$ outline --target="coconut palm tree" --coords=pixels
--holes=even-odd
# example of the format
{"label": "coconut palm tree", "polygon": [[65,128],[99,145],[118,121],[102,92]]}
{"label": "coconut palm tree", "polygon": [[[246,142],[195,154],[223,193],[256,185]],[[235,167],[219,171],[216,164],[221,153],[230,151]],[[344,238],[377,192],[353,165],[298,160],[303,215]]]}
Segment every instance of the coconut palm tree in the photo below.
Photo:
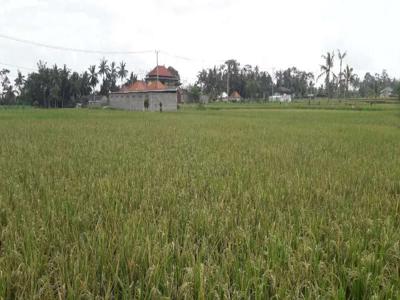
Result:
{"label": "coconut palm tree", "polygon": [[125,83],[125,85],[130,85],[136,82],[137,80],[137,75],[132,72],[131,72],[129,77],[128,79]]}
{"label": "coconut palm tree", "polygon": [[90,76],[88,72],[86,71],[85,71],[80,75],[79,82],[79,92],[81,96],[83,96],[90,95],[92,88],[91,90],[90,81]]}
{"label": "coconut palm tree", "polygon": [[344,70],[343,75],[345,83],[345,96],[347,97],[348,92],[349,88],[349,86],[354,84],[355,83],[357,79],[357,75],[353,73],[353,68],[346,65],[346,67]]}
{"label": "coconut palm tree", "polygon": [[18,70],[17,76],[14,81],[16,87],[18,92],[18,96],[21,96],[23,86],[25,82],[25,76],[21,75],[23,74]]}
{"label": "coconut palm tree", "polygon": [[115,62],[111,62],[110,67],[109,75],[108,77],[111,84],[110,83],[110,87],[111,91],[115,91],[117,89],[116,87],[116,83],[118,76],[118,72],[117,67]]}
{"label": "coconut palm tree", "polygon": [[104,58],[103,58],[100,63],[99,68],[99,72],[98,72],[103,78],[103,83],[108,74],[110,70],[109,66],[108,65],[108,61]]}
{"label": "coconut palm tree", "polygon": [[121,88],[123,84],[123,80],[127,77],[128,71],[126,68],[126,63],[122,61],[121,61],[119,66],[118,69],[118,77],[120,78],[121,82]]}
{"label": "coconut palm tree", "polygon": [[93,102],[95,99],[95,88],[99,81],[98,78],[98,73],[96,71],[96,67],[95,65],[91,65],[88,70],[89,70],[89,83],[92,88],[93,98]]}
{"label": "coconut palm tree", "polygon": [[65,64],[64,64],[63,68],[59,70],[60,81],[61,95],[62,99],[61,107],[65,106],[64,105],[64,101],[67,101],[70,97],[71,91],[71,87],[70,78],[71,70],[69,70]]}
{"label": "coconut palm tree", "polygon": [[340,61],[339,81],[339,93],[340,97],[342,92],[343,92],[343,85],[342,76],[343,78],[342,67],[343,61],[347,54],[347,52],[346,51],[342,53],[339,49],[338,51],[338,57]]}
{"label": "coconut palm tree", "polygon": [[51,108],[51,100],[53,100],[54,104],[54,108],[58,107],[60,98],[62,103],[61,106],[63,106],[63,98],[64,94],[63,93],[65,89],[62,88],[65,87],[65,76],[69,77],[63,72],[65,71],[67,72],[66,66],[64,65],[65,70],[58,67],[55,63],[50,71],[49,82],[50,82],[49,91],[49,98],[50,96],[49,103]]}
{"label": "coconut palm tree", "polygon": [[331,75],[335,76],[332,71],[334,63],[334,52],[330,53],[329,51],[326,55],[321,55],[324,60],[324,65],[320,65],[321,72],[322,72],[318,77],[318,79],[323,76],[325,76],[325,87],[328,94],[328,97],[331,98]]}
{"label": "coconut palm tree", "polygon": [[102,80],[102,84],[100,88],[100,94],[103,95],[108,96],[110,90],[111,80],[110,72],[110,68],[108,65],[108,61],[104,58],[103,58],[100,63],[99,67],[99,71],[98,73],[102,75],[103,79]]}

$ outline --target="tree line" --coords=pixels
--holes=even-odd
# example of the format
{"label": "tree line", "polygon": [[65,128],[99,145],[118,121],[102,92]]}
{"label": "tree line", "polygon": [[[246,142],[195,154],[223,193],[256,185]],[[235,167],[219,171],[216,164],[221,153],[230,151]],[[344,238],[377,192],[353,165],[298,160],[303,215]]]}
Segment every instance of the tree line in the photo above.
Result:
{"label": "tree line", "polygon": [[258,66],[245,65],[241,67],[240,63],[235,60],[229,60],[224,64],[208,69],[203,69],[198,75],[196,85],[206,94],[215,99],[224,92],[230,94],[236,90],[243,98],[254,99],[266,98],[276,92],[284,92],[295,91],[300,97],[304,97],[312,91],[314,76],[312,73],[300,70],[295,67],[289,68],[285,70],[280,70],[275,72],[275,83],[272,77],[268,72],[259,70]]}
{"label": "tree line", "polygon": [[[107,96],[111,92],[118,91],[122,86],[134,83],[137,79],[137,75],[132,72],[130,74],[126,67],[126,63],[122,61],[118,65],[114,62],[109,63],[106,59],[102,59],[98,66],[92,64],[86,71],[79,73],[71,70],[65,65],[61,68],[56,65],[49,68],[45,62],[39,61],[37,65],[37,71],[32,72],[25,76],[19,71],[13,82],[10,79],[10,71],[7,69],[0,70],[0,81],[1,85],[0,96],[0,104],[10,105],[15,104],[24,104],[50,108],[51,107],[60,108],[67,107],[71,107],[78,103],[86,102],[95,99],[95,95]],[[99,89],[96,93],[96,89],[100,83]]]}
{"label": "tree line", "polygon": [[[320,74],[315,74],[292,67],[287,69],[274,71],[273,74],[264,71],[260,71],[257,66],[246,65],[241,67],[240,63],[235,60],[229,60],[219,66],[201,70],[198,74],[196,84],[190,87],[197,93],[199,89],[213,99],[217,99],[222,93],[230,94],[236,90],[245,99],[264,99],[276,93],[281,93],[292,94],[295,98],[317,97],[340,98],[353,97],[378,98],[382,89],[389,87],[393,90],[393,94],[397,94],[400,100],[400,81],[390,77],[386,70],[376,74],[366,73],[364,77],[360,78],[349,64],[344,64],[348,52],[337,50],[322,55],[322,63],[320,66]],[[321,77],[324,83],[317,87],[317,82]],[[337,61],[338,63],[338,72],[333,71]]]}
{"label": "tree line", "polygon": [[[293,67],[275,71],[271,74],[265,71],[261,71],[258,66],[244,65],[233,59],[227,61],[223,64],[199,71],[195,84],[186,87],[193,97],[199,99],[201,94],[206,94],[212,99],[216,99],[224,92],[230,94],[234,91],[238,91],[242,98],[254,100],[265,99],[276,93],[292,94],[295,98],[318,97],[339,98],[356,97],[375,98],[379,97],[382,89],[389,87],[400,97],[400,82],[394,78],[391,78],[384,69],[380,74],[366,73],[363,78],[359,77],[351,66],[346,63],[347,53],[337,50],[322,55],[322,62],[320,66],[320,75]],[[45,62],[39,61],[37,65],[37,70],[25,76],[19,71],[15,79],[10,80],[10,71],[6,69],[0,69],[0,105],[24,104],[45,107],[71,107],[78,103],[83,103],[96,99],[95,95],[108,96],[110,92],[118,91],[121,87],[134,83],[137,79],[137,75],[127,70],[125,62],[116,63],[103,58],[98,65],[91,65],[83,73],[73,71],[66,66],[60,67],[56,65],[49,67]],[[317,87],[317,82],[322,77],[323,83]],[[179,77],[179,73],[171,67],[171,71]]]}

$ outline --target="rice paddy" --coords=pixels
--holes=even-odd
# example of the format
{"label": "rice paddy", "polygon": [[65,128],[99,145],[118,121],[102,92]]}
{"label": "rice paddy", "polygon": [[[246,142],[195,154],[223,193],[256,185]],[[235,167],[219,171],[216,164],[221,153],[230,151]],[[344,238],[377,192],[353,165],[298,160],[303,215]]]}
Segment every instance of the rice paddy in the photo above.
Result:
{"label": "rice paddy", "polygon": [[213,109],[185,109],[176,113],[140,113],[106,110],[67,110],[11,109],[0,110],[0,299],[251,299],[319,298],[326,299],[400,299],[400,115],[395,104],[390,109],[350,110],[345,109],[329,110],[298,108],[272,109],[220,106]]}

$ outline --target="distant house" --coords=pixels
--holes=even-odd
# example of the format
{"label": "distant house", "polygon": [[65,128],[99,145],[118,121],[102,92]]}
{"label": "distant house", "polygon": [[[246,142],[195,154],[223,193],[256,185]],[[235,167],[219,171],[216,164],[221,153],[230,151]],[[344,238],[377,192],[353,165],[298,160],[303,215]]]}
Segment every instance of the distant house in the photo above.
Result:
{"label": "distant house", "polygon": [[274,102],[291,102],[292,100],[292,99],[291,95],[275,93],[274,95],[269,97],[269,101]]}
{"label": "distant house", "polygon": [[274,102],[290,102],[292,101],[291,90],[288,89],[283,87],[279,87],[277,92],[273,95],[269,97],[269,101]]}
{"label": "distant house", "polygon": [[229,99],[228,94],[225,92],[223,92],[218,96],[218,100],[225,102],[227,102]]}
{"label": "distant house", "polygon": [[388,98],[393,96],[393,89],[391,87],[387,87],[383,89],[380,92],[380,98]]}
{"label": "distant house", "polygon": [[241,97],[238,91],[234,91],[234,93],[233,91],[229,97],[229,100],[233,102],[239,102],[241,99]]}
{"label": "distant house", "polygon": [[177,88],[179,85],[179,78],[163,66],[158,66],[148,73],[144,81],[138,81],[128,86],[124,86],[120,91],[111,93],[110,96],[109,103],[110,107],[121,109],[139,111],[176,111],[178,106],[177,103]]}
{"label": "distant house", "polygon": [[308,95],[307,93],[307,98],[311,99],[315,99],[315,94],[311,93],[309,93]]}

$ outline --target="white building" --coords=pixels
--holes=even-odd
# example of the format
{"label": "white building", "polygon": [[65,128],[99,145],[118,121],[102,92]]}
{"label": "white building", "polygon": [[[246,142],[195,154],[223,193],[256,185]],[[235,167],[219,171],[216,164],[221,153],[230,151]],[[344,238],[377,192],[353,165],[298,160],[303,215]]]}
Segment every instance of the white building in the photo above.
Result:
{"label": "white building", "polygon": [[220,96],[218,96],[218,100],[225,102],[227,102],[229,99],[228,94],[226,92],[222,92]]}
{"label": "white building", "polygon": [[380,92],[380,97],[383,98],[388,98],[392,96],[393,96],[393,89],[391,87],[387,87],[383,89]]}
{"label": "white building", "polygon": [[290,103],[292,100],[292,96],[289,94],[281,94],[275,93],[274,95],[269,97],[269,101],[272,102],[279,102],[284,103],[282,102]]}

